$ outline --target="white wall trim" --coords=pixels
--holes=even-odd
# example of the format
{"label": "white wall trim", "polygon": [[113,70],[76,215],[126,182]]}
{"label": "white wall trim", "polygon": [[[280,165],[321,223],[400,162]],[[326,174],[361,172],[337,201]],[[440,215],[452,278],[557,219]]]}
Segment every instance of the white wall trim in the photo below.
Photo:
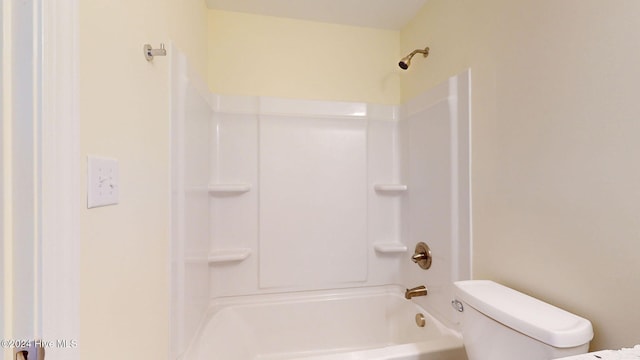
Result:
{"label": "white wall trim", "polygon": [[[10,76],[11,72],[8,63],[10,47],[6,46],[9,42],[7,33],[10,26],[10,18],[6,15],[10,5],[9,1],[3,1],[0,5],[0,38],[2,42],[0,46],[0,102],[3,106],[0,110],[0,220],[0,249],[1,253],[0,258],[0,280],[2,283],[0,286],[0,339],[7,339],[6,333],[11,323],[12,319],[10,318],[11,310],[5,298],[11,289],[11,277],[9,273],[9,263],[11,256],[9,252],[9,240],[10,238],[6,222],[7,200],[6,178],[8,178],[6,155],[8,146],[5,125],[8,120],[10,108],[6,99]],[[0,360],[7,358],[11,355],[8,349],[0,349]]]}
{"label": "white wall trim", "polygon": [[255,96],[240,96],[220,95],[212,93],[208,100],[215,113],[232,114],[257,114],[270,116],[340,118],[349,119],[364,119],[390,121],[399,121],[399,106],[367,103],[360,102],[330,101],[298,99]]}
{"label": "white wall trim", "polygon": [[[80,280],[79,276],[80,178],[78,87],[78,0],[43,0],[42,20],[43,24],[42,95],[43,104],[42,111],[42,266],[42,337],[46,340],[74,340],[81,344],[79,337],[79,296]],[[54,347],[47,350],[47,359],[79,359],[79,349],[75,347]]]}

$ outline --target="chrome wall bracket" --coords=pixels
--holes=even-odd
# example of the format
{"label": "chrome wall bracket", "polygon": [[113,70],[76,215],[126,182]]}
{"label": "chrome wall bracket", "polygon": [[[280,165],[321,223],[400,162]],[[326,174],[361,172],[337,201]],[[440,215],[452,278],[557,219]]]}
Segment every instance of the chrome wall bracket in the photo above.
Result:
{"label": "chrome wall bracket", "polygon": [[153,60],[155,56],[166,56],[167,53],[165,47],[163,43],[161,43],[159,49],[153,49],[151,45],[146,43],[143,47],[144,54],[147,61],[151,61]]}

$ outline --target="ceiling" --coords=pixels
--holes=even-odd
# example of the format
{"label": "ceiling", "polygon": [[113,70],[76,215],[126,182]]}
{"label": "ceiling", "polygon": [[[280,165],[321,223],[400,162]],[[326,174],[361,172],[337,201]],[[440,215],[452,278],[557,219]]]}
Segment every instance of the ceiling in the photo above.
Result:
{"label": "ceiling", "polygon": [[427,0],[206,0],[208,8],[273,16],[349,25],[395,30],[399,30],[411,20],[416,12],[425,4]]}

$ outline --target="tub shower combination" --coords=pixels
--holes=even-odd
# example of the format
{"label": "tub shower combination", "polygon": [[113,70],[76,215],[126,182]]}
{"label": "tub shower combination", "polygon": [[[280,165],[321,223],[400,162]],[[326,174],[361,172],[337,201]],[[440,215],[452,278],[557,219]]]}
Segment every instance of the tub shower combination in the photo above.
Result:
{"label": "tub shower combination", "polygon": [[400,289],[388,287],[355,290],[347,289],[337,291],[266,295],[262,295],[247,299],[226,299],[213,305],[209,311],[204,326],[186,354],[184,359],[295,359],[318,360],[364,359],[420,359],[419,354],[434,354],[427,359],[465,359],[461,338],[440,323],[418,306],[405,300],[399,293]]}
{"label": "tub shower combination", "polygon": [[[172,64],[172,327],[172,358],[188,360],[311,359],[404,359],[457,360],[466,358],[458,326],[459,313],[449,304],[454,296],[453,282],[470,279],[469,158],[469,72],[462,73],[400,106],[344,102],[330,102],[259,97],[222,96],[208,93],[200,78],[192,72],[184,55],[170,45],[168,50]],[[412,55],[401,60],[409,66]],[[428,49],[414,52],[428,55]]]}

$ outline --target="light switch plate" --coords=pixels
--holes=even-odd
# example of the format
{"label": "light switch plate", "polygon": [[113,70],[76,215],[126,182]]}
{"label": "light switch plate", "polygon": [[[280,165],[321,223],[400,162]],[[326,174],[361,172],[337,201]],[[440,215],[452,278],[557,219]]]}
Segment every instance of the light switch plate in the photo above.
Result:
{"label": "light switch plate", "polygon": [[88,160],[87,193],[87,207],[92,208],[109,205],[119,204],[119,181],[118,160],[111,158],[99,157],[90,155],[87,159]]}

